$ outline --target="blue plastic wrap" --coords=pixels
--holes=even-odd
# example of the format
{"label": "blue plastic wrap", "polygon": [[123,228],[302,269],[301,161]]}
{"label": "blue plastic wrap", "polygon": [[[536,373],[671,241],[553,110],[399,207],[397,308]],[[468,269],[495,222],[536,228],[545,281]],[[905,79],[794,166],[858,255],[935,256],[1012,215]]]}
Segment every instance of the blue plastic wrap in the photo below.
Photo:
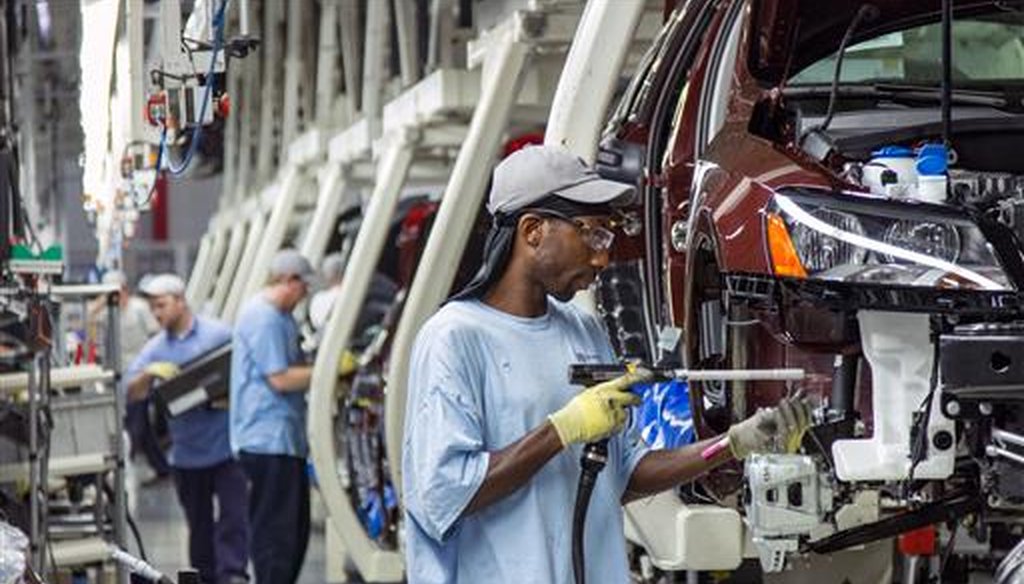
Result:
{"label": "blue plastic wrap", "polygon": [[363,502],[359,511],[359,515],[370,537],[376,539],[382,535],[385,522],[385,514],[397,508],[397,499],[391,484],[386,484],[384,490],[383,501],[378,491],[372,490],[364,493]]}
{"label": "blue plastic wrap", "polygon": [[668,381],[634,386],[634,392],[642,396],[643,402],[634,409],[630,426],[638,431],[645,442],[651,449],[671,449],[694,442],[695,436],[689,398],[688,386],[686,381]]}

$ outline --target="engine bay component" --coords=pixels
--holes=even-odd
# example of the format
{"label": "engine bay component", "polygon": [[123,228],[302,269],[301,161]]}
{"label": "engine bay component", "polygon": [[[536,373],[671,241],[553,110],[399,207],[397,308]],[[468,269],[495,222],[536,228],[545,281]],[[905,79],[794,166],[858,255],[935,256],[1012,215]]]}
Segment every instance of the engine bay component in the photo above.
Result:
{"label": "engine bay component", "polygon": [[[930,319],[929,315],[867,311],[859,311],[858,316],[864,354],[871,366],[873,387],[882,389],[872,392],[873,434],[872,438],[837,440],[832,447],[837,477],[845,481],[870,480],[903,480],[909,478],[912,467],[914,479],[944,479],[952,474],[955,457],[955,423],[940,412],[938,393],[931,385],[934,347],[930,337]],[[917,415],[928,414],[924,458],[911,462]]]}
{"label": "engine bay component", "polygon": [[1012,323],[993,323],[957,326],[951,333],[940,336],[941,357],[940,368],[942,383],[942,410],[950,418],[974,418],[992,415],[992,403],[1007,400],[1024,401],[1024,323]]}
{"label": "engine bay component", "polygon": [[746,504],[746,519],[752,531],[752,539],[758,550],[762,568],[767,572],[778,572],[784,568],[787,554],[800,549],[800,541],[824,523],[826,514],[831,510],[833,502],[832,488],[828,480],[821,475],[813,458],[802,455],[769,454],[752,456],[744,463],[749,491]]}
{"label": "engine bay component", "polygon": [[980,508],[984,500],[972,494],[957,493],[951,496],[921,506],[913,510],[893,515],[879,521],[862,525],[848,529],[809,543],[802,551],[808,551],[820,554],[828,554],[866,543],[891,537],[930,525],[958,519]]}

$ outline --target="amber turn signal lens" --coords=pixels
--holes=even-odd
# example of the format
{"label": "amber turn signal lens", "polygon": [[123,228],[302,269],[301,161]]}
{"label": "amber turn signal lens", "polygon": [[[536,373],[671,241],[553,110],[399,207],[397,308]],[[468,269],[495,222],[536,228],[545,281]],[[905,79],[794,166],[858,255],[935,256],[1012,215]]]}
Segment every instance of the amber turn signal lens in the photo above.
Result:
{"label": "amber turn signal lens", "polygon": [[799,258],[784,221],[781,217],[773,213],[769,213],[767,217],[767,237],[772,264],[775,275],[807,279],[807,273]]}

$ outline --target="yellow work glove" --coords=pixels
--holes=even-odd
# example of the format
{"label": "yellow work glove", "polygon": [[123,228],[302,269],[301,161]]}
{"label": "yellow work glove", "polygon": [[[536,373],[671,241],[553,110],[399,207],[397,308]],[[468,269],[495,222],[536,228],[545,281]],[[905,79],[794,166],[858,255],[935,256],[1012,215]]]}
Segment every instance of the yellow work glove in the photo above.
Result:
{"label": "yellow work glove", "polygon": [[177,375],[180,371],[178,365],[165,361],[158,362],[155,362],[147,366],[144,371],[150,375],[165,381]]}
{"label": "yellow work glove", "polygon": [[731,427],[728,432],[729,444],[733,456],[737,459],[742,460],[752,453],[777,452],[795,453],[799,448],[804,434],[811,424],[812,406],[802,397],[784,399],[775,407],[761,409],[751,417]]}
{"label": "yellow work glove", "polygon": [[576,443],[588,443],[604,438],[617,431],[624,425],[627,416],[626,408],[640,403],[641,398],[629,391],[631,386],[651,378],[651,372],[644,370],[638,370],[609,381],[590,387],[577,395],[563,408],[552,414],[548,418],[555,428],[564,446]]}
{"label": "yellow work glove", "polygon": [[359,367],[359,361],[358,356],[349,350],[344,350],[339,358],[337,366],[338,374],[341,377],[345,377],[357,371]]}

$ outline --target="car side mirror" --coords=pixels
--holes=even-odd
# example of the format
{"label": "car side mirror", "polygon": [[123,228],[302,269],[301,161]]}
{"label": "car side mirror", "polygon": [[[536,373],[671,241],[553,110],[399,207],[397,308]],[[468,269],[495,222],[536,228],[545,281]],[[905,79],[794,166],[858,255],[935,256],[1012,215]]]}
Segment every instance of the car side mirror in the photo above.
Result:
{"label": "car side mirror", "polygon": [[644,175],[644,167],[645,149],[643,145],[613,137],[603,140],[599,147],[596,159],[595,166],[598,173],[602,178],[631,185],[639,189]]}

